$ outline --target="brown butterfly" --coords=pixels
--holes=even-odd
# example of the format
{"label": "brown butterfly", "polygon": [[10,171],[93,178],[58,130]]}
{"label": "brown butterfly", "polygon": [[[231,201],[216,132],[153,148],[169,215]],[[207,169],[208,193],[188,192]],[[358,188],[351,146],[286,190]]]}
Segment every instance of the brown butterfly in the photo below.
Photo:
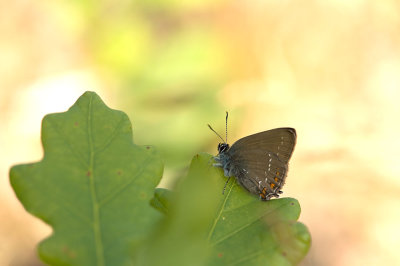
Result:
{"label": "brown butterfly", "polygon": [[[288,170],[288,163],[292,155],[296,142],[296,132],[294,128],[277,128],[247,136],[238,140],[230,147],[226,140],[224,141],[220,135],[209,125],[207,126],[220,137],[223,142],[218,144],[218,155],[213,157],[215,162],[212,166],[223,168],[224,174],[228,179],[224,187],[223,192],[231,176],[235,176],[238,183],[253,194],[259,195],[261,200],[270,200],[273,196],[278,198],[285,181]],[[227,127],[228,111],[226,114],[226,129]]]}

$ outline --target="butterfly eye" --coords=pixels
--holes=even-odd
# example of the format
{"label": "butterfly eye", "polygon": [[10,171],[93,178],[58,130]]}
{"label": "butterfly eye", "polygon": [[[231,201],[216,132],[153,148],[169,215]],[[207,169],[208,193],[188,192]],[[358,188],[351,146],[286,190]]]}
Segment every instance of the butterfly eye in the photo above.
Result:
{"label": "butterfly eye", "polygon": [[226,152],[229,148],[229,144],[225,143],[219,143],[218,146],[218,152],[221,153]]}

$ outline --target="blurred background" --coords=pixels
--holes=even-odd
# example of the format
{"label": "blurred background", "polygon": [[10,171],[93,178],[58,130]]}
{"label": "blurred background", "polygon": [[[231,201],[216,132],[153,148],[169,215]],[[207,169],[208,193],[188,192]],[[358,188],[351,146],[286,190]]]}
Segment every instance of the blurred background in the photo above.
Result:
{"label": "blurred background", "polygon": [[223,135],[225,128],[225,110],[230,112],[228,142],[232,143],[243,136],[281,126],[295,127],[299,135],[283,196],[297,197],[302,207],[301,221],[308,226],[314,242],[302,265],[400,265],[400,232],[399,227],[400,209],[400,142],[396,140],[400,132],[400,2],[395,0],[378,1],[366,0],[317,0],[311,1],[229,0],[87,1],[0,1],[0,224],[0,265],[42,265],[36,255],[36,244],[51,232],[46,225],[26,212],[15,196],[9,184],[8,172],[11,165],[41,160],[42,154],[40,135],[41,120],[46,113],[66,111],[85,90],[96,91],[109,107],[127,112],[133,124],[135,144],[154,144],[161,152],[165,161],[164,178],[159,186],[167,187],[177,178],[183,175],[193,155],[204,151],[215,155],[218,138],[206,127],[207,122]]}

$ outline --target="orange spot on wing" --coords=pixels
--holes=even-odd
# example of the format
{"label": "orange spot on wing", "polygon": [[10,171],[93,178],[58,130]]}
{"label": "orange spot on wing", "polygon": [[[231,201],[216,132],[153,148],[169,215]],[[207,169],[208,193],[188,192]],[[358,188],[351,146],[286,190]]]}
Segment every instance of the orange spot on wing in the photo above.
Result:
{"label": "orange spot on wing", "polygon": [[265,186],[260,194],[259,194],[262,199],[265,200],[266,199],[266,195],[267,189]]}

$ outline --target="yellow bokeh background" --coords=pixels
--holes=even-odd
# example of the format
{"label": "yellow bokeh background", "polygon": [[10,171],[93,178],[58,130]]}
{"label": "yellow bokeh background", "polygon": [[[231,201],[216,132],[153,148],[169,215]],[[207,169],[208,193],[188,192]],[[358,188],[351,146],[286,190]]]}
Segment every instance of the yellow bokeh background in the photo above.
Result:
{"label": "yellow bokeh background", "polygon": [[225,110],[230,112],[228,141],[232,143],[243,136],[277,127],[288,126],[297,128],[298,140],[283,195],[298,199],[303,209],[299,220],[306,224],[312,235],[312,248],[301,265],[400,265],[400,232],[399,228],[400,208],[399,118],[400,112],[400,2],[394,0],[378,1],[367,0],[291,1],[254,0],[238,1],[161,0],[155,1],[17,1],[0,1],[0,213],[0,265],[42,265],[36,254],[36,244],[51,232],[50,228],[24,210],[11,189],[8,178],[9,168],[15,164],[40,160],[42,153],[40,141],[40,122],[46,113],[66,111],[85,90],[93,90],[112,108],[127,112],[133,124],[134,139],[137,144],[153,144],[159,149],[165,159],[165,175],[160,185],[165,187],[184,174],[192,156],[203,151],[215,154],[218,138],[206,127],[207,122],[222,134],[225,129]]}

